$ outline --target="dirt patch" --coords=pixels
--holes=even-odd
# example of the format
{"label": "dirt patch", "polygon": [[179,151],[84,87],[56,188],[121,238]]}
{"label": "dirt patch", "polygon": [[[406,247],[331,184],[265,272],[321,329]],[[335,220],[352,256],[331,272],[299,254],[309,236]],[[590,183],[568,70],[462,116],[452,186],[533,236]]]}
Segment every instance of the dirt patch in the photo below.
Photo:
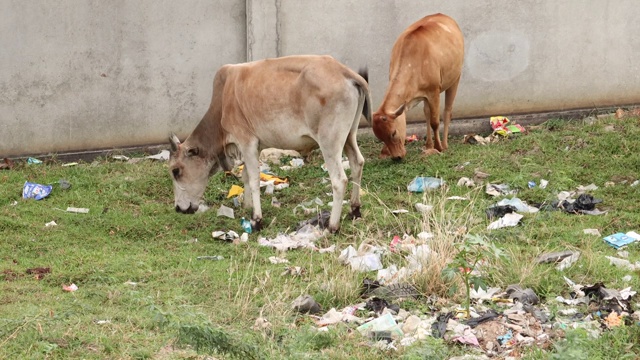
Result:
{"label": "dirt patch", "polygon": [[26,270],[26,273],[34,276],[35,279],[40,280],[47,274],[51,273],[51,269],[48,267],[39,267],[37,268],[31,268]]}
{"label": "dirt patch", "polygon": [[20,277],[21,275],[9,269],[5,269],[0,272],[0,276],[6,281],[13,281]]}

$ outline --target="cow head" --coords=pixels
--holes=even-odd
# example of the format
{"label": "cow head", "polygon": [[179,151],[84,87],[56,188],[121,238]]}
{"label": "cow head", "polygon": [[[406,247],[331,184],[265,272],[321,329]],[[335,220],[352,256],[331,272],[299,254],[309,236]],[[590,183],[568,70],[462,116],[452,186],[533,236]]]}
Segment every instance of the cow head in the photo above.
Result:
{"label": "cow head", "polygon": [[385,146],[381,154],[382,157],[390,157],[395,160],[399,161],[406,155],[406,151],[404,145],[406,130],[406,121],[402,116],[406,106],[403,104],[393,112],[387,113],[382,109],[373,114],[372,121],[372,125],[373,131],[377,138],[383,141]]}
{"label": "cow head", "polygon": [[171,149],[169,163],[169,170],[173,181],[175,205],[176,212],[191,214],[198,210],[199,206],[203,201],[203,197],[208,181],[209,176],[215,169],[217,162],[206,157],[206,152],[195,144],[191,144],[188,138],[184,143],[180,143],[178,137],[172,134],[170,138]]}

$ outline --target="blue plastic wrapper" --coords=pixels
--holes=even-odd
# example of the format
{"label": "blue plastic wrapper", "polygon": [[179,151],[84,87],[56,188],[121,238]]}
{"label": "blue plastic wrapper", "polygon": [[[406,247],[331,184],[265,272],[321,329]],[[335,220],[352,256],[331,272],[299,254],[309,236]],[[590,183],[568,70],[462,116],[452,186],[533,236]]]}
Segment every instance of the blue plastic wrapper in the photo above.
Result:
{"label": "blue plastic wrapper", "polygon": [[429,189],[435,189],[441,186],[444,182],[441,178],[427,177],[415,177],[410,183],[407,187],[407,190],[411,192],[422,192]]}
{"label": "blue plastic wrapper", "polygon": [[617,249],[618,249],[636,241],[634,238],[627,235],[623,233],[615,233],[615,234],[604,237],[604,241],[608,244]]}
{"label": "blue plastic wrapper", "polygon": [[52,185],[43,185],[26,181],[23,187],[23,198],[28,199],[32,198],[36,200],[40,200],[44,198],[50,194],[52,190]]}

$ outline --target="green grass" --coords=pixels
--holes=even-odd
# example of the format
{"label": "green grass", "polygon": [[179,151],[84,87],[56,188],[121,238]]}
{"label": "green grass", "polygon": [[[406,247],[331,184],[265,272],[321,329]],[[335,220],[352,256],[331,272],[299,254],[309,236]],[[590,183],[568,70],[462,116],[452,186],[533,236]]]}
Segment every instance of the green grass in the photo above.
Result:
{"label": "green grass", "polygon": [[[106,158],[68,168],[53,159],[39,165],[17,164],[14,169],[0,172],[0,358],[16,359],[121,358],[187,359],[211,354],[217,358],[312,359],[323,358],[380,359],[389,357],[443,359],[466,353],[470,350],[435,338],[392,352],[375,349],[348,324],[333,326],[329,332],[317,332],[309,317],[293,313],[289,303],[299,295],[309,293],[327,310],[360,302],[358,291],[365,274],[354,273],[337,261],[338,254],[320,254],[306,250],[292,250],[285,255],[293,265],[307,269],[302,277],[282,276],[283,265],[273,265],[267,260],[275,251],[256,245],[257,236],[271,237],[290,230],[309,216],[293,215],[294,206],[317,197],[328,203],[330,186],[318,180],[329,176],[320,168],[322,158],[316,151],[304,167],[289,172],[275,171],[291,179],[291,187],[275,193],[283,207],[271,207],[271,196],[262,196],[265,230],[250,235],[250,243],[237,245],[212,239],[212,230],[233,230],[241,234],[240,216],[250,217],[249,210],[235,208],[236,220],[214,216],[218,205],[234,206],[225,193],[240,180],[219,174],[211,178],[205,197],[213,210],[188,217],[174,212],[172,186],[165,163],[148,161],[130,164]],[[486,274],[489,285],[505,288],[510,283],[532,288],[554,312],[556,295],[569,296],[563,275],[582,285],[603,281],[608,288],[640,287],[637,271],[628,284],[621,279],[630,272],[610,266],[605,255],[616,256],[616,251],[598,238],[581,232],[586,228],[598,228],[603,235],[640,229],[640,186],[629,185],[640,176],[640,119],[616,120],[610,117],[591,125],[554,120],[528,133],[485,146],[462,144],[460,136],[450,138],[450,148],[443,156],[421,157],[422,142],[408,144],[407,160],[399,164],[377,158],[381,144],[371,137],[361,136],[359,142],[366,160],[363,178],[363,219],[356,221],[343,220],[340,233],[320,240],[321,247],[335,244],[339,250],[364,241],[386,246],[394,235],[413,234],[428,229],[441,238],[442,261],[414,281],[425,295],[439,295],[441,304],[460,304],[461,295],[447,296],[448,285],[438,276],[451,242],[461,239],[449,233],[464,227],[468,233],[484,235],[509,253],[509,259],[491,264]],[[550,211],[526,215],[519,227],[488,231],[485,209],[497,201],[484,193],[484,187],[462,188],[455,186],[461,176],[472,178],[476,169],[490,174],[487,182],[508,184],[519,190],[518,197],[530,203],[551,202],[557,192],[595,183],[600,188],[591,194],[604,200],[599,209],[610,211],[604,216],[582,216]],[[558,339],[546,349],[536,347],[519,349],[524,358],[539,359],[565,358],[563,354],[586,359],[640,357],[639,328],[633,324],[605,332],[599,339],[591,339],[579,331],[567,331],[567,340]],[[543,252],[576,249],[583,253],[577,264],[561,273],[551,265],[535,265],[535,258]],[[420,195],[406,192],[406,185],[416,176],[439,176],[446,181],[447,187]],[[24,181],[55,185],[52,194],[42,201],[20,199]],[[432,216],[424,217],[414,210],[417,201],[436,205]],[[411,311],[431,311],[423,299],[400,304]],[[38,280],[25,271],[37,267],[51,267],[51,273]],[[259,316],[268,319],[272,326],[260,332],[251,329]],[[528,180],[549,179],[549,187],[528,189]],[[628,247],[630,262],[640,261],[637,243]],[[68,206],[91,208],[88,214],[65,213]],[[197,261],[196,256],[223,255],[223,261]],[[63,292],[60,286],[74,282],[80,289],[72,293]],[[470,197],[471,201],[448,201],[444,198],[455,195]],[[395,254],[383,258],[386,265],[402,260]],[[73,185],[65,191],[57,183],[64,178]],[[389,211],[401,208],[411,211],[395,216]],[[58,226],[45,227],[52,219]]]}

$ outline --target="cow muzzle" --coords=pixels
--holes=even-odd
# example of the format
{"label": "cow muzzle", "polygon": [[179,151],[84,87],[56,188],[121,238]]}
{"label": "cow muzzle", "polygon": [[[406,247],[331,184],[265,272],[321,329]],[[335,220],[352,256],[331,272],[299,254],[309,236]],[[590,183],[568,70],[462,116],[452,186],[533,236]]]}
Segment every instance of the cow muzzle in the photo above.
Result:
{"label": "cow muzzle", "polygon": [[198,210],[199,206],[190,203],[189,207],[187,209],[183,209],[178,205],[175,206],[175,208],[176,212],[184,214],[193,214]]}

